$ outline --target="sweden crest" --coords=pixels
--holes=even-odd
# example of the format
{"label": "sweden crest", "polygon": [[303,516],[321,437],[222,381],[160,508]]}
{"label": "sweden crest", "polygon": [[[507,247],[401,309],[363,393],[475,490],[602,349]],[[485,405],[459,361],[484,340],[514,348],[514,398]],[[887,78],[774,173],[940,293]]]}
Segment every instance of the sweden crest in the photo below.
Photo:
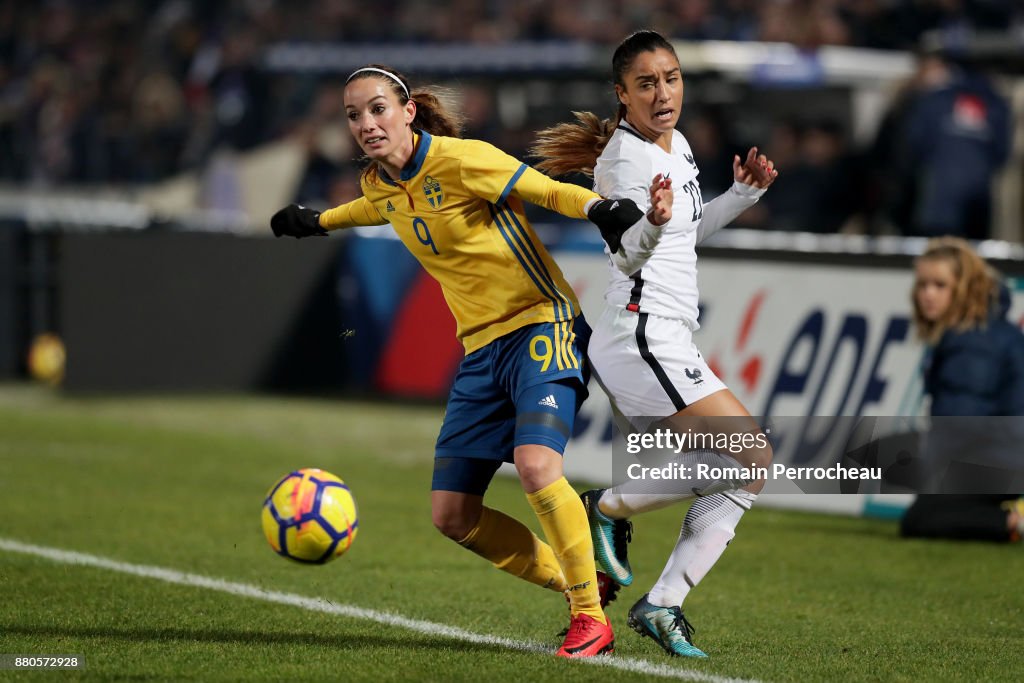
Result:
{"label": "sweden crest", "polygon": [[443,199],[443,191],[440,182],[435,179],[431,176],[427,175],[423,185],[424,194],[431,207],[435,209],[440,209]]}

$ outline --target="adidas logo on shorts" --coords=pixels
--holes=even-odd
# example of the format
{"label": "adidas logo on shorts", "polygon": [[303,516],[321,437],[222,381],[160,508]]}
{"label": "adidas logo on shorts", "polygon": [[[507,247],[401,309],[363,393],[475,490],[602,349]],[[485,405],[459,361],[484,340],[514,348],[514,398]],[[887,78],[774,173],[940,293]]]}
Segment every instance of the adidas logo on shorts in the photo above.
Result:
{"label": "adidas logo on shorts", "polygon": [[546,406],[551,408],[558,409],[559,407],[553,395],[548,395],[539,401],[538,405]]}

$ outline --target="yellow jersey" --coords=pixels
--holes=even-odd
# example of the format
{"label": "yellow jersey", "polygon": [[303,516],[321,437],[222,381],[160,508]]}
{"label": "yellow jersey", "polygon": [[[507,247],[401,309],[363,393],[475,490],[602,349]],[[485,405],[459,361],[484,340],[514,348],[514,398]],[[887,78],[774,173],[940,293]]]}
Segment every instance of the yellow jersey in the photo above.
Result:
{"label": "yellow jersey", "polygon": [[585,204],[601,197],[587,189],[553,180],[486,142],[417,133],[415,152],[398,179],[391,179],[382,169],[374,182],[362,181],[363,197],[322,213],[320,223],[326,229],[390,223],[403,243],[440,285],[457,324],[457,335],[468,354],[525,325],[543,322],[569,322],[581,312],[572,289],[525,217],[523,199],[571,217],[585,218]]}

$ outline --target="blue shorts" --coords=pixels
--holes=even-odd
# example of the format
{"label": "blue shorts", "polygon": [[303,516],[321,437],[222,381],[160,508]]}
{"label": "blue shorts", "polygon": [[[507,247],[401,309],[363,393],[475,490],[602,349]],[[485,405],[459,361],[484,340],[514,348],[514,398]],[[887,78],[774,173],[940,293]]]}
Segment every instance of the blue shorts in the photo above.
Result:
{"label": "blue shorts", "polygon": [[445,418],[437,441],[432,489],[482,495],[501,462],[513,462],[514,447],[529,444],[543,445],[562,453],[572,433],[575,415],[588,393],[589,370],[584,360],[591,330],[581,316],[566,323],[538,323],[514,331],[464,357],[449,396]]}

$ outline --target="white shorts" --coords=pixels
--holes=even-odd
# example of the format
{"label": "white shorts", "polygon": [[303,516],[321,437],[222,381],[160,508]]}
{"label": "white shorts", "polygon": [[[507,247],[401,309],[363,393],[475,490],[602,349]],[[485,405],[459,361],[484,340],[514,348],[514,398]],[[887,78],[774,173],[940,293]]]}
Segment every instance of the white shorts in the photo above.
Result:
{"label": "white shorts", "polygon": [[664,318],[646,313],[635,313],[617,306],[606,306],[590,340],[588,355],[595,374],[617,410],[626,417],[667,417],[675,414],[692,404],[727,387],[712,371],[692,341],[692,330],[681,320]]}

